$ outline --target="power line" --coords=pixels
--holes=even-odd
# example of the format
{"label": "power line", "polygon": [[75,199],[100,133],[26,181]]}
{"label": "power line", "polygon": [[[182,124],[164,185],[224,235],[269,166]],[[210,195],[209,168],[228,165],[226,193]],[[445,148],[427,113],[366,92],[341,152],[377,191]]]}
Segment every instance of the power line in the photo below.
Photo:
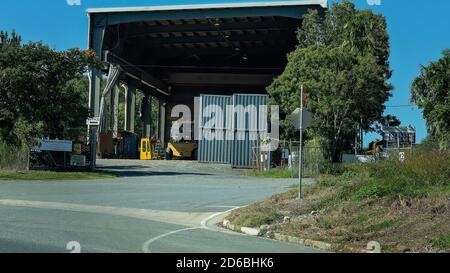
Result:
{"label": "power line", "polygon": [[406,107],[410,108],[411,106],[411,108],[416,106],[418,105],[412,104],[408,105],[389,105],[385,107],[388,108],[408,108]]}

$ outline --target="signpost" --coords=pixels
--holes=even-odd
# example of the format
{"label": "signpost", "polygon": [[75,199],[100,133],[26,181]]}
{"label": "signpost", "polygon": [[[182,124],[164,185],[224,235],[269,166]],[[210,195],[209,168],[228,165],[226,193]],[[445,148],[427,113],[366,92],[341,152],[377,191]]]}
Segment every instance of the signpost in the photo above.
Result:
{"label": "signpost", "polygon": [[299,130],[300,128],[300,116],[302,116],[303,125],[303,129],[305,129],[311,126],[312,122],[312,116],[313,116],[311,112],[304,108],[302,112],[300,109],[301,108],[297,108],[291,115],[290,117],[292,126],[296,129]]}
{"label": "signpost", "polygon": [[96,117],[88,119],[87,118],[88,131],[89,131],[90,151],[91,155],[90,162],[90,167],[91,171],[95,171],[96,165],[96,154],[98,131],[98,129],[100,125],[100,117]]}
{"label": "signpost", "polygon": [[303,159],[303,130],[306,129],[312,125],[312,118],[313,116],[311,112],[304,108],[303,103],[303,97],[304,89],[302,84],[300,92],[300,107],[293,112],[291,116],[291,122],[294,128],[300,130],[300,137],[299,160],[299,182],[298,195],[298,199],[302,199],[302,191]]}
{"label": "signpost", "polygon": [[299,124],[300,136],[300,140],[299,147],[300,145],[299,152],[299,188],[298,199],[301,200],[302,198],[302,179],[303,171],[302,173],[303,167],[303,124],[303,85],[301,86],[300,103],[300,113]]}

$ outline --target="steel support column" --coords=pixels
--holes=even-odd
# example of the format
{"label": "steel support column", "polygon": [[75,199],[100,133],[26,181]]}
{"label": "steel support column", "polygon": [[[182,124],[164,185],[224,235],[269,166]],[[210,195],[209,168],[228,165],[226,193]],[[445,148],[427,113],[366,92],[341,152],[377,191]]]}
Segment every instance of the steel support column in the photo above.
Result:
{"label": "steel support column", "polygon": [[[100,113],[100,107],[101,85],[100,87],[101,81],[101,72],[93,69],[90,73],[89,96],[89,105],[90,113],[91,117],[98,117]],[[90,34],[90,49],[95,51],[96,55],[99,60],[102,60],[102,54],[103,44],[105,33],[105,26],[100,26],[98,27],[94,27]]]}
{"label": "steel support column", "polygon": [[166,103],[161,101],[160,100],[159,107],[159,137],[161,144],[162,147],[165,147],[165,135],[166,117]]}
{"label": "steel support column", "polygon": [[149,94],[145,94],[145,96],[143,99],[142,111],[143,119],[143,134],[145,138],[150,138],[152,133],[151,130],[151,119],[152,121],[151,112],[151,102],[152,98]]}
{"label": "steel support column", "polygon": [[126,85],[125,96],[125,102],[126,100],[125,109],[125,131],[131,132],[134,133],[135,131],[135,115],[136,95],[136,87],[132,85],[128,85],[127,87]]}
{"label": "steel support column", "polygon": [[113,134],[113,138],[117,138],[118,137],[119,117],[119,105],[120,87],[117,83],[114,88],[111,91],[111,127]]}

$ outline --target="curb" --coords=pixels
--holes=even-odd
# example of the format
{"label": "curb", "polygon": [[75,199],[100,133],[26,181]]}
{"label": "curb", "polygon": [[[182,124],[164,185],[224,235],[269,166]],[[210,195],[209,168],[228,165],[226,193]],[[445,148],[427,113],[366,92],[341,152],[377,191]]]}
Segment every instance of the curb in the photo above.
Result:
{"label": "curb", "polygon": [[[296,244],[321,250],[331,252],[336,252],[359,253],[364,253],[368,254],[373,252],[367,250],[361,249],[356,249],[351,247],[319,241],[307,239],[285,235],[278,233],[274,233],[272,237],[275,240]],[[239,229],[227,219],[224,219],[222,225],[224,227],[232,231],[239,232],[252,236],[262,236],[262,230],[256,228],[242,227]]]}
{"label": "curb", "polygon": [[253,228],[245,227],[241,227],[241,232],[242,232],[248,235],[253,236],[260,236],[261,232],[261,231],[262,230]]}
{"label": "curb", "polygon": [[331,251],[336,250],[336,247],[329,243],[307,239],[302,239],[302,238],[284,235],[277,233],[274,234],[274,239],[291,243],[298,244],[309,247],[311,247],[322,250],[327,251]]}
{"label": "curb", "polygon": [[304,246],[311,247],[322,250],[327,251],[334,252],[355,253],[359,253],[370,254],[374,252],[362,249],[358,249],[344,245],[328,243],[326,242],[307,239],[279,234],[280,233],[274,233],[274,239],[291,243],[295,244],[299,244]]}
{"label": "curb", "polygon": [[228,220],[226,219],[224,219],[222,223],[222,226],[232,231],[239,232],[243,233],[250,236],[262,236],[261,229],[252,228],[248,227],[243,227],[239,228],[237,227]]}

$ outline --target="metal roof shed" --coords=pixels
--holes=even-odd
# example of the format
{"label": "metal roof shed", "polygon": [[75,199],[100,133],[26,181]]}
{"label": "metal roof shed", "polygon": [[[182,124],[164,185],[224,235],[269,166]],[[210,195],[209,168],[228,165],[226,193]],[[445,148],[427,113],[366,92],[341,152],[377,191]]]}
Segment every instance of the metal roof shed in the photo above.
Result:
{"label": "metal roof shed", "polygon": [[[145,94],[147,103],[150,96],[157,96],[163,106],[160,110],[160,138],[164,139],[166,106],[181,104],[194,108],[194,98],[202,94],[230,95],[236,93],[266,93],[265,89],[283,70],[287,62],[286,55],[294,49],[296,44],[296,32],[308,10],[313,8],[322,14],[327,9],[327,0],[296,0],[294,1],[270,1],[246,3],[239,3],[111,8],[89,9],[89,46],[106,65],[103,71],[92,71],[90,85],[89,103],[92,115],[106,121],[104,103],[106,95],[111,94],[117,104],[117,92],[114,87],[120,81],[126,85],[126,111],[125,130],[134,132],[135,93],[137,89]],[[102,73],[108,73],[108,82],[104,91],[100,91],[100,78]],[[112,127],[117,130],[117,105],[110,108],[115,115]],[[149,117],[144,122],[146,136],[150,135]],[[148,117],[149,107],[142,107],[148,111],[142,115]]]}
{"label": "metal roof shed", "polygon": [[[119,65],[126,75],[121,81],[128,82],[137,81],[155,95],[163,98],[171,96],[171,86],[211,86],[228,85],[265,86],[284,69],[287,54],[295,47],[296,31],[308,9],[316,9],[322,12],[327,8],[327,0],[297,0],[295,1],[272,1],[245,3],[187,5],[89,9],[89,48],[94,50],[103,61]],[[91,86],[90,106],[95,116],[99,111],[99,85],[95,80],[97,76],[95,72]]]}

